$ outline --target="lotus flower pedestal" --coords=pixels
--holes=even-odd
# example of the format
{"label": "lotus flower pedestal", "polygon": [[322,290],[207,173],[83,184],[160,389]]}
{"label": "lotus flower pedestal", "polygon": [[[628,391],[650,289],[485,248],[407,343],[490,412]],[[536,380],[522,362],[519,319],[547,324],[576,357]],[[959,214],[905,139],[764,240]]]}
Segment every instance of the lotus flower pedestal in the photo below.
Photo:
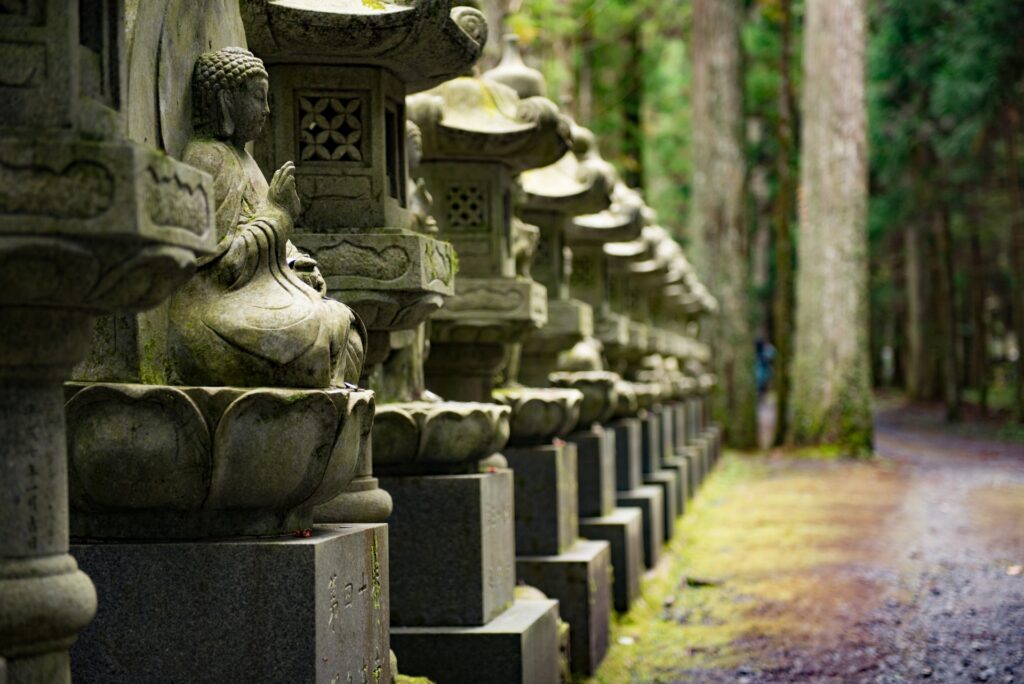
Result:
{"label": "lotus flower pedestal", "polygon": [[102,598],[96,618],[72,649],[73,673],[83,681],[138,682],[144,673],[157,673],[165,681],[346,681],[368,674],[386,680],[388,673],[388,538],[386,524],[313,526],[314,507],[335,497],[354,478],[362,452],[368,447],[374,395],[363,390],[202,387],[73,382],[67,386],[68,454],[73,554],[93,579]]}

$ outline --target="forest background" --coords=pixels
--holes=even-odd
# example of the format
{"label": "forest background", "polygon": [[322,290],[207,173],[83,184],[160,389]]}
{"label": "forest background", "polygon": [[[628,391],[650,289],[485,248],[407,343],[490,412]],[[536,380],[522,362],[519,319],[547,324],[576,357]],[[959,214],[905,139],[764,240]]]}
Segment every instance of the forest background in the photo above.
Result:
{"label": "forest background", "polygon": [[[487,0],[480,3],[495,30],[484,66],[498,62],[502,32],[518,33],[528,63],[545,73],[550,97],[597,135],[604,156],[616,165],[629,185],[641,188],[663,224],[691,254],[700,249],[702,224],[722,220],[722,206],[736,215],[733,250],[714,267],[725,274],[707,279],[715,295],[735,287],[741,321],[728,331],[711,329],[735,374],[717,408],[735,447],[755,445],[754,339],[761,336],[778,350],[773,382],[780,408],[773,443],[804,442],[791,403],[819,372],[825,382],[828,369],[811,358],[793,375],[801,207],[808,203],[807,191],[842,193],[842,188],[800,183],[800,170],[824,145],[801,140],[801,119],[822,101],[843,96],[847,84],[834,77],[836,92],[804,97],[805,46],[820,45],[812,63],[849,58],[830,44],[862,45],[867,116],[858,133],[868,140],[867,207],[854,229],[867,232],[867,315],[832,334],[865,341],[873,388],[899,389],[914,399],[944,401],[948,420],[960,420],[966,413],[994,415],[1011,428],[1024,419],[1024,375],[1019,340],[1024,339],[1024,151],[1024,2],[1013,0],[843,0],[864,16],[862,35],[843,36],[851,20],[806,22],[808,6],[834,0]],[[732,135],[737,140],[732,186],[707,170]],[[854,452],[870,448],[870,432],[823,434],[819,426],[810,441],[844,441]],[[830,288],[816,287],[808,270],[801,288],[827,296]],[[708,190],[726,194],[717,207],[703,199]],[[823,276],[842,288],[843,273]]]}

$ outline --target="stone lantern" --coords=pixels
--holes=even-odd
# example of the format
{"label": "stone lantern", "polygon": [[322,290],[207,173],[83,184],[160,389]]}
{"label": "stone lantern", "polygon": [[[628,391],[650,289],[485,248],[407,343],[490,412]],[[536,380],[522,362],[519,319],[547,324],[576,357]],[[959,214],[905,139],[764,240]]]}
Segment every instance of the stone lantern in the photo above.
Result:
{"label": "stone lantern", "polygon": [[127,113],[124,25],[119,3],[109,0],[71,2],[26,0],[5,3],[0,14],[0,36],[5,50],[0,65],[0,168],[4,181],[0,211],[0,425],[4,435],[0,449],[0,657],[7,682],[70,682],[69,648],[97,611],[96,590],[69,552],[69,503],[63,382],[87,353],[94,316],[152,310],[192,274],[198,256],[207,255],[214,247],[210,180],[207,176],[125,136]]}
{"label": "stone lantern", "polygon": [[[516,252],[518,270],[535,276],[547,289],[548,322],[512,347],[504,385],[493,392],[494,399],[512,407],[510,445],[502,453],[515,473],[517,578],[559,600],[560,613],[569,625],[571,671],[591,676],[604,657],[608,645],[611,598],[609,542],[579,539],[577,445],[561,440],[576,429],[584,396],[578,389],[550,387],[549,375],[557,370],[558,355],[593,334],[592,306],[570,296],[569,279],[571,253],[564,243],[565,225],[572,216],[600,211],[609,205],[610,176],[602,164],[582,164],[573,148],[549,166],[523,171],[516,206],[517,219],[536,227]],[[546,86],[540,73],[523,64],[516,35],[507,35],[501,64],[482,75],[485,80],[513,88],[521,98],[546,96]],[[587,133],[573,123],[570,130],[574,141]]]}
{"label": "stone lantern", "polygon": [[[372,392],[356,388],[366,348],[366,332],[348,306],[324,297],[316,265],[290,241],[301,207],[290,162],[264,177],[248,150],[266,118],[267,66],[245,48],[247,38],[236,2],[128,1],[125,26],[104,26],[101,44],[125,41],[132,47],[120,88],[128,138],[160,147],[150,168],[132,172],[137,182],[159,183],[138,193],[149,209],[131,213],[170,225],[202,215],[191,230],[207,242],[202,259],[184,265],[171,299],[148,313],[101,317],[93,330],[93,349],[66,387],[73,554],[95,579],[102,600],[96,618],[72,650],[72,670],[85,681],[138,682],[158,671],[166,680],[324,680],[388,675],[387,538],[385,525],[314,526],[314,509],[346,490],[367,455],[374,403]],[[131,279],[107,284],[122,294],[155,296],[159,291],[146,277],[163,271],[128,261],[117,268]],[[121,16],[120,3],[85,3],[92,19]],[[163,189],[192,196],[178,200],[161,195]]]}
{"label": "stone lantern", "polygon": [[[403,664],[409,671],[454,681],[479,681],[486,669],[488,681],[548,681],[557,669],[557,640],[554,633],[555,601],[513,598],[516,547],[513,514],[513,478],[500,455],[486,460],[485,473],[475,472],[477,460],[500,449],[520,425],[536,425],[542,431],[559,430],[568,415],[551,417],[533,401],[507,406],[491,401],[497,375],[507,368],[511,347],[546,320],[546,290],[529,276],[528,252],[535,229],[512,217],[516,177],[522,170],[554,162],[567,149],[567,123],[549,101],[539,98],[520,99],[510,89],[475,78],[459,78],[406,100],[410,120],[422,133],[422,187],[431,198],[439,237],[450,241],[458,253],[459,267],[454,296],[429,321],[429,355],[423,370],[429,390],[418,403],[396,404],[390,436],[394,451],[378,462],[378,471],[389,474],[381,482],[396,500],[392,524],[394,547],[393,644]],[[487,639],[494,629],[506,631],[531,643],[532,653]],[[430,541],[435,529],[463,529],[451,542],[457,550],[435,548]],[[435,436],[424,450],[402,447],[416,432]],[[579,405],[579,393],[570,393],[566,406]],[[413,353],[406,360],[416,369],[423,361]],[[499,410],[499,423],[485,419]],[[471,561],[483,554],[482,565]]]}
{"label": "stone lantern", "polygon": [[[418,131],[407,126],[405,97],[468,71],[480,56],[488,31],[482,13],[468,7],[452,7],[450,0],[351,4],[296,2],[285,0],[244,0],[240,5],[251,47],[268,64],[275,115],[255,148],[255,155],[265,172],[293,159],[303,211],[294,242],[317,262],[329,295],[351,306],[369,331],[368,355],[362,382],[376,391],[381,408],[376,429],[398,444],[377,443],[380,458],[402,460],[408,451],[405,434],[390,432],[396,421],[425,424],[412,437],[431,430],[443,411],[421,405],[414,415],[389,404],[419,398],[422,389],[409,385],[401,371],[385,379],[385,362],[395,354],[422,356],[421,350],[410,348],[423,340],[421,326],[453,292],[456,258],[451,243],[435,238],[428,197],[408,175],[417,162]],[[357,477],[342,495],[320,508],[317,519],[326,522],[385,521],[393,504],[373,476],[372,454],[369,450]],[[488,422],[491,435],[499,431],[500,415],[481,407],[468,418]],[[494,440],[490,435],[474,448],[483,450]]]}

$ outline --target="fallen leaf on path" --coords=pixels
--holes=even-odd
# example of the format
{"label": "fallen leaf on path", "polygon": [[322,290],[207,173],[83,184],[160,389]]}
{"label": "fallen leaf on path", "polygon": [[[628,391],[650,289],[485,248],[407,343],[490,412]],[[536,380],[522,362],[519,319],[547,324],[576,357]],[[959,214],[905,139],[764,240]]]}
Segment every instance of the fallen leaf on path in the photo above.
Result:
{"label": "fallen leaf on path", "polygon": [[1020,565],[1012,565],[1007,567],[1006,574],[1010,576],[1016,576],[1021,575],[1024,570],[1024,566]]}

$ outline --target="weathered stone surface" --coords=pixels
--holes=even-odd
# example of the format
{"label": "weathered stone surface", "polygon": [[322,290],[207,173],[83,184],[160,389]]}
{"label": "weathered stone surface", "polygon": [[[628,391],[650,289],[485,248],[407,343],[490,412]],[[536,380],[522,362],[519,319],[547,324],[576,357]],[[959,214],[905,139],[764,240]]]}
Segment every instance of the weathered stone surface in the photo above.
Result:
{"label": "weathered stone surface", "polygon": [[644,485],[657,486],[662,492],[662,505],[661,509],[662,517],[661,529],[662,543],[671,538],[674,533],[678,508],[676,499],[679,488],[676,471],[660,468],[657,472],[644,474]]}
{"label": "weathered stone surface", "polygon": [[373,425],[374,445],[374,462],[378,473],[386,474],[441,473],[470,468],[478,461],[500,450],[508,440],[510,413],[509,407],[491,403],[455,402],[421,402],[384,404],[380,407]]}
{"label": "weathered stone surface", "polygon": [[517,556],[517,580],[537,587],[550,597],[558,600],[560,617],[570,625],[570,659],[572,671],[580,675],[592,675],[603,659],[608,647],[612,598],[611,593],[612,578],[611,549],[607,541],[581,541],[559,555],[547,556]]}
{"label": "weathered stone surface", "polygon": [[579,513],[580,517],[593,517],[610,515],[615,505],[615,493],[616,489],[615,476],[615,450],[614,433],[606,430],[598,424],[590,429],[573,433],[567,437],[567,441],[575,443],[577,452],[577,470]]}
{"label": "weathered stone surface", "polygon": [[351,2],[315,3],[300,0],[244,0],[241,4],[247,34],[254,50],[274,62],[319,60],[337,64],[377,65],[395,73],[413,92],[431,87],[462,73],[477,61],[487,38],[487,23],[482,13],[469,7],[452,7],[450,0],[418,4],[382,0],[376,4]]}
{"label": "weathered stone surface", "polygon": [[487,474],[389,477],[381,478],[381,485],[394,499],[394,511],[389,521],[391,544],[391,619],[393,624],[403,626],[484,626],[509,607],[513,599],[515,542],[512,473],[506,470]]}
{"label": "weathered stone surface", "polygon": [[640,418],[641,424],[641,449],[643,469],[644,474],[655,472],[659,469],[662,451],[661,444],[661,426],[659,417],[650,411],[646,411]]}
{"label": "weathered stone surface", "polygon": [[583,400],[580,411],[579,426],[584,427],[596,422],[600,423],[609,420],[614,413],[617,405],[617,386],[620,379],[618,375],[606,371],[595,370],[591,371],[561,371],[551,374],[549,378],[552,384],[558,387],[566,387],[576,389],[583,393]]}
{"label": "weathered stone surface", "polygon": [[[675,455],[670,458],[664,459],[663,468],[671,472],[675,475],[675,481],[676,487],[674,497],[674,503],[675,513],[677,517],[686,513],[686,503],[690,496],[690,488],[689,461],[684,455]],[[671,537],[674,532],[670,532],[669,537]]]}
{"label": "weathered stone surface", "polygon": [[372,392],[346,389],[301,390],[69,383],[67,408],[69,480],[73,535],[92,538],[196,538],[213,536],[286,534],[312,525],[312,508],[335,497],[353,479],[361,450],[367,447],[374,407]]}
{"label": "weathered stone surface", "polygon": [[386,525],[317,526],[309,538],[284,538],[272,541],[235,540],[194,542],[77,544],[71,550],[95,582],[102,598],[97,617],[71,650],[74,681],[137,684],[146,682],[187,683],[199,681],[245,681],[287,684],[299,682],[389,681],[388,634],[388,533]]}
{"label": "weathered stone surface", "polygon": [[618,612],[626,612],[639,595],[644,564],[643,547],[643,524],[641,510],[634,508],[614,508],[610,515],[580,519],[580,534],[584,539],[608,541],[610,545],[613,570],[613,605]]}
{"label": "weathered stone surface", "polygon": [[394,231],[390,232],[364,232],[337,234],[307,233],[296,235],[294,240],[297,245],[315,259],[324,278],[328,295],[344,302],[356,312],[369,330],[401,330],[414,328],[440,309],[445,299],[454,294],[455,260],[454,250],[449,243],[421,234]]}
{"label": "weathered stone surface", "polygon": [[616,455],[616,483],[618,491],[629,491],[642,485],[641,427],[640,420],[634,417],[629,418],[621,418],[609,424],[606,428],[613,431],[615,435]]}
{"label": "weathered stone surface", "polygon": [[569,442],[559,442],[555,444],[527,447],[513,447],[505,449],[503,453],[515,476],[516,528],[516,556],[544,556],[560,554],[577,541],[578,517],[576,444]]}
{"label": "weathered stone surface", "polygon": [[580,391],[573,389],[549,388],[537,388],[514,386],[497,389],[492,395],[495,401],[510,407],[512,411],[510,444],[517,445],[545,444],[556,438],[564,437],[574,429],[578,422],[584,395]]}
{"label": "weathered stone surface", "polygon": [[655,484],[648,484],[629,491],[621,491],[617,493],[617,503],[620,508],[634,508],[640,510],[642,517],[643,561],[646,568],[654,568],[661,556],[663,546],[667,539],[665,532],[665,519],[666,501],[663,488]]}
{"label": "weathered stone surface", "polygon": [[269,185],[245,146],[259,136],[268,112],[268,74],[261,60],[242,48],[228,47],[201,54],[194,67],[192,85],[194,135],[182,153],[185,162],[213,176],[218,244],[212,258],[201,262],[195,275],[171,299],[167,342],[172,381],[179,384],[257,386],[324,387],[358,381],[366,348],[366,331],[346,305],[322,297],[326,288],[314,261],[297,250],[288,240],[303,208],[296,187],[294,163],[287,161],[276,171]]}
{"label": "weathered stone surface", "polygon": [[520,599],[486,625],[473,627],[392,627],[391,640],[403,673],[427,677],[436,682],[447,684],[555,684],[559,682],[559,665],[558,602],[554,600],[534,600]]}

